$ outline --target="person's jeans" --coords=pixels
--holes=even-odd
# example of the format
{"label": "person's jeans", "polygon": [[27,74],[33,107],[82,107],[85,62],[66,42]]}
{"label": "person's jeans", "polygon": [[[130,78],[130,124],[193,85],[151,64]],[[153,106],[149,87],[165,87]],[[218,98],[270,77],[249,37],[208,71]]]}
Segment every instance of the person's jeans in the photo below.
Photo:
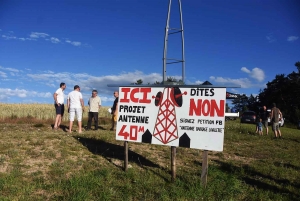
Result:
{"label": "person's jeans", "polygon": [[91,129],[92,119],[94,119],[95,126],[95,130],[99,129],[98,128],[98,112],[89,112],[88,115],[88,120],[87,129]]}

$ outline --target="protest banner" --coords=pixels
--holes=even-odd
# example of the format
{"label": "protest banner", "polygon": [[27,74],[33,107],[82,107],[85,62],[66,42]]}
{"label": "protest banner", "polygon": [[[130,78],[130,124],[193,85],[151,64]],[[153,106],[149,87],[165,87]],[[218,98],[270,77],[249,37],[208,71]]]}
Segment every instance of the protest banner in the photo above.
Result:
{"label": "protest banner", "polygon": [[120,87],[119,90],[118,116],[116,134],[116,139],[124,141],[155,144],[180,147],[184,147],[215,151],[223,151],[225,114],[226,88],[187,87],[178,87],[174,86],[162,87],[142,87],[134,86],[132,87]]}

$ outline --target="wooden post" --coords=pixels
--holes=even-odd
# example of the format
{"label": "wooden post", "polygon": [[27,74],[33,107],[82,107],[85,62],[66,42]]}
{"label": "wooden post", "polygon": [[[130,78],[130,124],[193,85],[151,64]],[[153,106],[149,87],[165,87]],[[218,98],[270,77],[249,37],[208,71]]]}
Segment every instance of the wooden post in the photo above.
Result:
{"label": "wooden post", "polygon": [[171,173],[172,179],[171,177],[172,182],[174,182],[176,178],[176,148],[175,146],[171,146]]}
{"label": "wooden post", "polygon": [[202,166],[201,181],[202,184],[205,188],[207,183],[208,165],[208,151],[206,150],[203,151]]}
{"label": "wooden post", "polygon": [[128,141],[124,141],[124,171],[127,171],[128,167]]}

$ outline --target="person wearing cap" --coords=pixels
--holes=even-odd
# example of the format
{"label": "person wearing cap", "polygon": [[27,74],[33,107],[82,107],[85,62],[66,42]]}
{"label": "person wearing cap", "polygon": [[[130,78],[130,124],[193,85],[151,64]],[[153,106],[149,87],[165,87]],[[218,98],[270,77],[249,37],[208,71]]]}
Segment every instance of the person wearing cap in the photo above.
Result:
{"label": "person wearing cap", "polygon": [[78,124],[78,132],[81,133],[82,131],[82,111],[84,111],[84,103],[81,92],[80,91],[80,87],[77,85],[74,86],[74,91],[70,92],[68,95],[67,100],[67,104],[69,115],[69,121],[70,119],[69,128],[69,133],[73,132],[72,131],[73,123],[75,118],[75,114],[77,116]]}
{"label": "person wearing cap", "polygon": [[89,107],[88,118],[87,130],[89,130],[91,129],[92,119],[94,119],[95,126],[95,130],[98,130],[98,114],[99,110],[101,107],[101,100],[99,96],[96,94],[98,94],[97,90],[93,90],[92,92],[92,96],[89,99],[88,103]]}
{"label": "person wearing cap", "polygon": [[280,129],[279,128],[279,118],[283,118],[281,111],[277,108],[275,103],[273,103],[273,107],[271,111],[271,117],[270,115],[272,122],[272,127],[275,137],[275,139],[280,138],[282,138]]}
{"label": "person wearing cap", "polygon": [[61,84],[60,82],[60,88],[57,89],[53,95],[54,100],[54,104],[56,112],[56,116],[54,125],[53,129],[57,130],[60,126],[64,113],[64,91],[66,87],[66,84],[62,82]]}

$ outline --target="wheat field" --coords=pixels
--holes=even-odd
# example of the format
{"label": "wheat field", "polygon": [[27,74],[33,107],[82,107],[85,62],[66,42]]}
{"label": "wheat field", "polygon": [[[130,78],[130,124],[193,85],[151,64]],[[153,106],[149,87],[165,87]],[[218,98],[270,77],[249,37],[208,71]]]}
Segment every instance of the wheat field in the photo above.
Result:
{"label": "wheat field", "polygon": [[[0,119],[11,118],[33,117],[38,119],[45,120],[54,119],[56,115],[55,110],[55,108],[53,104],[12,104],[0,103]],[[102,107],[99,111],[99,117],[111,117],[111,116],[108,111],[107,111],[109,107]],[[67,107],[65,104],[65,113],[63,117],[63,121],[68,121],[69,116],[67,112]],[[88,106],[85,106],[85,112],[83,112],[83,118],[87,118],[88,116]]]}

